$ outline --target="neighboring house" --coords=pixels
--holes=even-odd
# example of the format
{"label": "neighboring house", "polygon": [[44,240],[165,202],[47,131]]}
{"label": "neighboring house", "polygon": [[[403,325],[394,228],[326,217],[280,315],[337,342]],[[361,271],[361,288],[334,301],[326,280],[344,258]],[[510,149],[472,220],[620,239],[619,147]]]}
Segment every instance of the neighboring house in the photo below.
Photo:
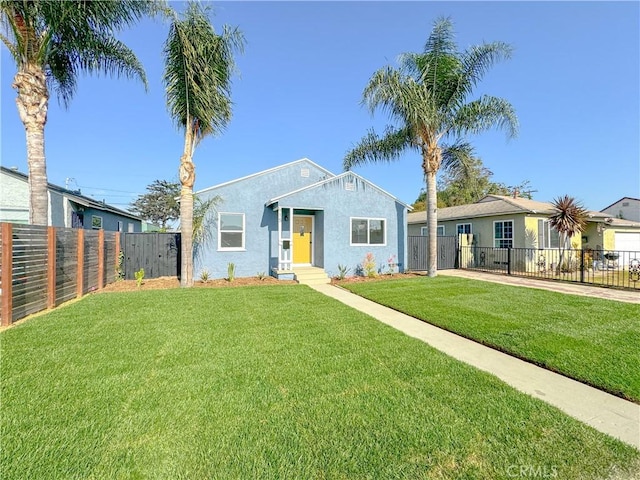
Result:
{"label": "neighboring house", "polygon": [[[48,222],[50,226],[71,228],[100,229],[125,232],[141,232],[141,220],[135,215],[86,196],[81,195],[79,191],[74,191],[49,183],[48,188],[49,205]],[[29,220],[29,205],[28,176],[13,169],[0,167],[0,221],[27,224]]]}
{"label": "neighboring house", "polygon": [[608,216],[615,218],[635,221],[636,222],[640,222],[640,198],[624,197],[600,211],[609,215]]}
{"label": "neighboring house", "polygon": [[294,278],[294,269],[311,266],[322,268],[329,275],[338,274],[338,265],[349,267],[351,274],[355,273],[367,254],[372,253],[379,269],[386,268],[388,258],[399,264],[396,271],[404,268],[406,244],[406,212],[410,207],[355,173],[349,172],[336,175],[305,158],[242,178],[198,191],[197,195],[204,200],[217,197],[215,222],[210,227],[210,241],[201,248],[195,264],[194,277],[205,269],[214,278],[226,277],[228,264],[234,263],[236,276],[255,276],[259,273],[268,273],[280,279]]}
{"label": "neighboring house", "polygon": [[[554,211],[551,203],[519,198],[495,195],[487,195],[476,203],[438,209],[438,235],[473,234],[473,245],[480,247],[514,248],[559,249],[559,233],[550,227],[549,218]],[[607,213],[590,211],[585,232],[570,239],[572,248],[582,248],[596,250],[620,250],[640,252],[640,223],[611,217]],[[426,235],[426,212],[408,213],[408,235]]]}

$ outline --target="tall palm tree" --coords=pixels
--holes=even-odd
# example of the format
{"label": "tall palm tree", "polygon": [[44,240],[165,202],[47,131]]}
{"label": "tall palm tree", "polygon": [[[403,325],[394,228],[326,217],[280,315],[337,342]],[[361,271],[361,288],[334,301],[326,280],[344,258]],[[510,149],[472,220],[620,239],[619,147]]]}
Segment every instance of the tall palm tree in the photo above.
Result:
{"label": "tall palm tree", "polygon": [[345,171],[363,163],[399,160],[402,152],[408,149],[416,150],[421,154],[423,171],[426,182],[426,203],[428,231],[428,276],[437,276],[436,242],[437,222],[437,195],[436,176],[441,167],[452,169],[473,159],[473,152],[469,143],[464,140],[464,135],[478,133],[493,127],[505,128],[509,136],[517,135],[518,123],[513,107],[504,99],[486,95],[471,101],[467,100],[490,66],[502,59],[510,57],[511,49],[506,43],[498,42],[471,47],[465,51],[458,52],[451,21],[445,18],[436,21],[422,53],[407,53],[400,56],[400,67],[396,69],[389,67],[383,68],[374,73],[363,93],[363,103],[372,114],[380,107],[398,125],[388,127],[381,137],[372,130],[344,157]]}
{"label": "tall palm tree", "polygon": [[549,218],[549,223],[551,227],[558,231],[560,238],[560,259],[557,268],[558,275],[563,267],[565,249],[569,248],[569,241],[575,235],[582,232],[586,225],[588,218],[588,211],[578,202],[573,198],[565,195],[556,199],[552,202],[553,212]]}
{"label": "tall palm tree", "polygon": [[216,33],[208,17],[209,9],[201,4],[191,2],[181,17],[175,12],[171,22],[169,34],[164,46],[165,64],[164,78],[167,105],[171,116],[179,128],[184,129],[184,149],[180,159],[179,178],[181,183],[180,206],[181,241],[181,287],[193,286],[193,187],[195,180],[195,166],[192,159],[196,146],[207,136],[220,132],[230,122],[232,104],[230,96],[231,78],[235,70],[234,51],[243,52],[244,38],[239,30],[225,25],[221,35]]}
{"label": "tall palm tree", "polygon": [[79,73],[105,72],[114,75],[140,79],[146,85],[146,78],[142,66],[131,50],[113,36],[119,31],[135,22],[145,15],[155,13],[160,4],[143,0],[102,0],[98,1],[76,0],[55,1],[1,0],[0,11],[3,32],[0,36],[14,59],[17,69],[12,87],[17,91],[16,103],[21,120],[25,126],[30,198],[29,219],[32,224],[46,225],[48,220],[47,180],[44,141],[44,129],[47,119],[50,86],[54,88],[62,104],[67,108],[75,90]]}

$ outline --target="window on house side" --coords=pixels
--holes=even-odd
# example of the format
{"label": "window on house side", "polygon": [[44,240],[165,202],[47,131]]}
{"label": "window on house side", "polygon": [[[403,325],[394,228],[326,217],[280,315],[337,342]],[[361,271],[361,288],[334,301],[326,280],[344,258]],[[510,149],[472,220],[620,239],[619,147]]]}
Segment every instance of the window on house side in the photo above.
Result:
{"label": "window on house side", "polygon": [[513,220],[507,220],[505,221],[494,221],[494,247],[499,248],[513,248]]}
{"label": "window on house side", "polygon": [[385,245],[386,241],[385,220],[381,219],[353,218],[351,220],[351,245]]}
{"label": "window on house side", "polygon": [[463,224],[457,224],[457,234],[471,234],[472,232],[472,227],[471,223],[465,223]]}
{"label": "window on house side", "polygon": [[219,250],[244,250],[245,246],[245,215],[240,213],[219,213],[218,220],[219,229],[218,230],[218,240]]}
{"label": "window on house side", "polygon": [[[438,225],[437,228],[437,236],[444,236],[445,234],[445,229],[444,225]],[[428,227],[421,227],[420,231],[420,235],[423,236],[428,236]]]}
{"label": "window on house side", "polygon": [[538,220],[538,248],[559,248],[560,244],[559,236],[559,232],[554,228],[553,228],[548,220]]}
{"label": "window on house side", "polygon": [[92,218],[92,229],[102,229],[103,225],[103,220],[101,216],[92,215],[91,220]]}

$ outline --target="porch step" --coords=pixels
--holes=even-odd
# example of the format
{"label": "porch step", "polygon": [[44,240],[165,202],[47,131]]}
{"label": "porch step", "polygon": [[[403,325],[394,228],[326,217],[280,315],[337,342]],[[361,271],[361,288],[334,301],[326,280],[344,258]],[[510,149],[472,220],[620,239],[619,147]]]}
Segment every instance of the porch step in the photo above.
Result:
{"label": "porch step", "polygon": [[330,283],[330,278],[322,268],[314,267],[301,267],[299,268],[295,268],[294,271],[295,280],[300,284],[311,285],[326,284]]}

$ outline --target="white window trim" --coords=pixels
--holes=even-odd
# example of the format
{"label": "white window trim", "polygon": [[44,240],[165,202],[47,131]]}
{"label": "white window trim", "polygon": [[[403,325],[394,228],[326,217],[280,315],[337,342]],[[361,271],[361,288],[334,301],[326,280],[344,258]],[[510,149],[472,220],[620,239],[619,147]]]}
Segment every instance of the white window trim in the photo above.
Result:
{"label": "white window trim", "polygon": [[[509,248],[507,247],[497,247],[496,244],[496,240],[498,240],[495,236],[495,225],[496,223],[500,223],[511,222],[512,224],[512,237],[509,239],[503,238],[499,240],[511,240],[511,248],[514,248],[515,242],[515,221],[512,219],[504,219],[506,220],[493,221],[493,230],[492,234],[493,238],[493,248]],[[503,233],[504,231],[504,224],[503,226]]]}
{"label": "white window trim", "polygon": [[[234,212],[218,212],[217,243],[218,246],[217,250],[226,252],[233,251],[246,251],[245,244],[246,246],[246,217],[244,213]],[[221,247],[221,235],[223,232],[221,229],[221,215],[242,215],[242,247]],[[237,233],[237,231],[228,231],[233,232]]]}
{"label": "white window trim", "polygon": [[[437,227],[437,231],[436,236],[445,236],[445,226],[443,225],[438,225]],[[428,236],[428,227],[424,226],[426,227],[420,227],[420,236]]]}
{"label": "white window trim", "polygon": [[[555,228],[552,227],[548,219],[539,219],[542,221],[543,229],[542,235],[543,241],[543,246],[538,245],[538,249],[543,250],[558,250],[560,247],[560,238],[558,238],[558,246],[553,248],[551,245],[551,232],[555,230],[558,234],[558,237],[560,237],[560,235]],[[538,237],[540,237],[540,232],[538,232]]]}
{"label": "white window trim", "polygon": [[[91,218],[91,223],[92,229],[96,229],[98,230],[103,228],[103,217],[98,215],[92,215]],[[98,226],[94,226],[94,219],[100,219],[100,225]]]}
{"label": "white window trim", "polygon": [[466,222],[466,223],[462,223],[456,224],[456,232],[458,232],[460,226],[464,226],[469,225],[469,233],[467,234],[472,234],[473,232],[472,222]]}
{"label": "white window trim", "polygon": [[[350,246],[361,247],[383,247],[387,245],[387,236],[388,222],[386,218],[366,217],[349,217],[349,234]],[[352,238],[352,224],[353,220],[367,220],[367,243],[353,243]],[[370,232],[369,221],[384,221],[383,243],[377,244],[371,244],[369,236]]]}

